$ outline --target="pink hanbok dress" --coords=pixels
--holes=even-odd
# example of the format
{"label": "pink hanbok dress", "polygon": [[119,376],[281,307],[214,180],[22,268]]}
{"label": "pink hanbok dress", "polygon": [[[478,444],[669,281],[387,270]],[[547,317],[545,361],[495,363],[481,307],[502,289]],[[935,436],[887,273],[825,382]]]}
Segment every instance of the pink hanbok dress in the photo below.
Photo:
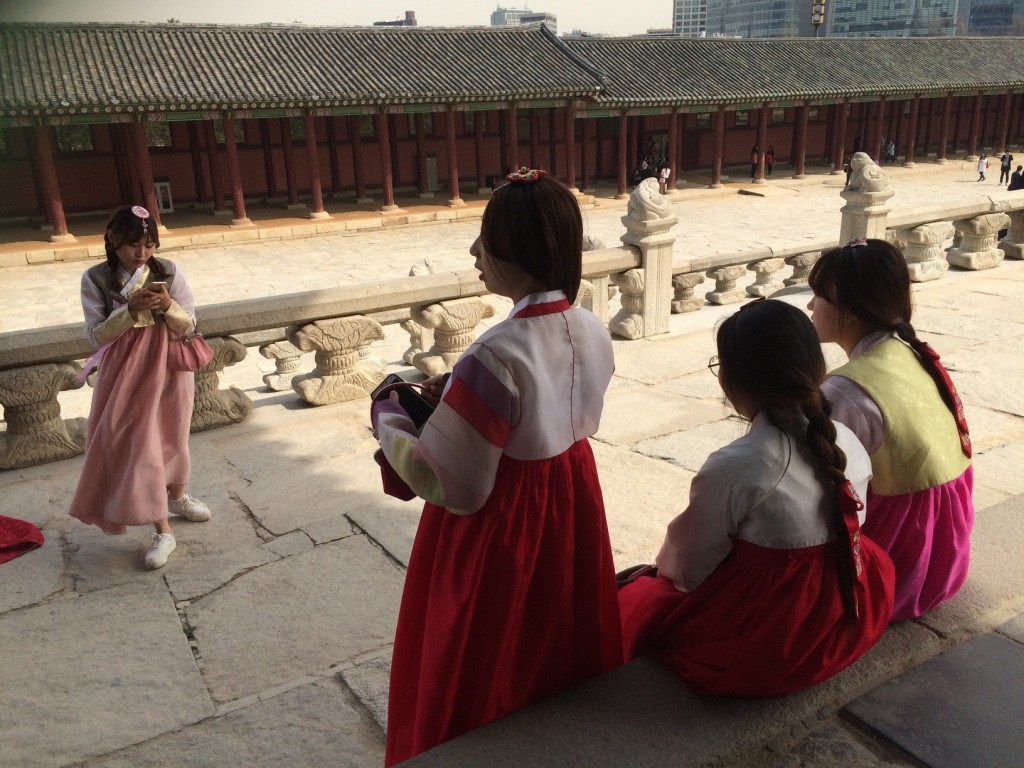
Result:
{"label": "pink hanbok dress", "polygon": [[[119,304],[106,263],[96,265],[83,275],[81,290],[86,334],[99,348],[106,345],[99,363],[88,426],[85,459],[79,483],[70,508],[70,515],[112,534],[123,534],[128,526],[152,524],[168,518],[167,485],[188,485],[190,466],[188,443],[194,394],[194,373],[171,370],[167,367],[168,325],[176,325],[176,333],[194,328],[194,299],[182,273],[169,261],[161,260],[167,272],[168,292],[175,303],[165,316],[154,318],[144,311],[133,324],[125,303]],[[129,275],[119,269],[118,281],[123,286]],[[151,282],[154,276],[144,274],[138,286]]]}

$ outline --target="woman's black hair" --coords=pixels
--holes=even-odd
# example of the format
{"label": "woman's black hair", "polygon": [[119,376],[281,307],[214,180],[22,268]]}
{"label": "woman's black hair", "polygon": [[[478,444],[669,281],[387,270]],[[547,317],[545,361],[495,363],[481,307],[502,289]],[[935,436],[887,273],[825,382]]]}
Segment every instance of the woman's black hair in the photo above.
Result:
{"label": "woman's black hair", "polygon": [[893,331],[914,350],[922,366],[935,382],[943,401],[956,418],[958,413],[956,392],[952,388],[938,359],[928,352],[911,324],[912,306],[909,271],[903,256],[897,248],[885,240],[870,239],[854,242],[827,252],[813,266],[808,281],[813,292],[834,306],[838,314],[853,316],[874,330]]}
{"label": "woman's black hair", "polygon": [[836,428],[830,419],[831,405],[820,388],[827,371],[819,341],[813,325],[804,312],[782,301],[769,300],[752,303],[726,319],[718,328],[716,339],[719,359],[719,380],[726,395],[732,400],[747,403],[757,412],[762,412],[774,426],[798,439],[805,439],[836,489],[835,517],[832,527],[838,531],[840,554],[838,558],[838,582],[846,616],[856,619],[854,588],[855,577],[853,561],[847,554],[850,549],[850,533],[842,518],[840,496],[845,482],[846,456],[836,443]]}
{"label": "woman's black hair", "polygon": [[547,175],[536,180],[508,183],[495,190],[484,212],[481,225],[481,237],[484,248],[494,259],[514,264],[544,285],[547,290],[562,289],[570,302],[575,302],[582,275],[583,228],[581,212],[576,198],[563,184]]}
{"label": "woman's black hair", "polygon": [[[104,244],[107,264],[110,271],[111,285],[116,287],[116,277],[120,264],[116,250],[126,243],[133,244],[145,241],[159,248],[159,236],[156,223],[144,208],[137,206],[124,205],[116,208],[108,220],[104,230]],[[146,263],[155,275],[166,277],[165,271],[156,258],[152,257]],[[145,212],[147,216],[140,216],[138,212]]]}

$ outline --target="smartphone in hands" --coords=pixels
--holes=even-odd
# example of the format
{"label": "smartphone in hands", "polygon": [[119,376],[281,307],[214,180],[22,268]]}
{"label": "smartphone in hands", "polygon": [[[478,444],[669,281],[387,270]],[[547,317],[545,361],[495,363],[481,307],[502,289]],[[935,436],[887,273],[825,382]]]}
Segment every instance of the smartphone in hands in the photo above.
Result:
{"label": "smartphone in hands", "polygon": [[398,393],[399,403],[410,417],[418,429],[428,420],[434,409],[432,405],[422,396],[416,388],[397,374],[390,374],[371,393],[371,399],[375,401],[388,398],[393,390]]}
{"label": "smartphone in hands", "polygon": [[168,290],[168,283],[164,281],[155,281],[146,285],[145,288],[153,292],[162,292]]}

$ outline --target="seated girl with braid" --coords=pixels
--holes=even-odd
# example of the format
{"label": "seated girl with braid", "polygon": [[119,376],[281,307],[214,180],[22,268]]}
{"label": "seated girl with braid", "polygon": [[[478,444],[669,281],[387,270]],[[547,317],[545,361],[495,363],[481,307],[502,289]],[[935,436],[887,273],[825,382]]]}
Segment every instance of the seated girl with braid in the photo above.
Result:
{"label": "seated girl with braid", "polygon": [[827,372],[815,330],[804,312],[782,301],[758,300],[726,319],[717,330],[717,355],[709,363],[730,403],[751,425],[747,434],[712,454],[691,482],[688,507],[670,523],[653,571],[648,567],[623,578],[628,582],[619,590],[626,657],[650,655],[666,663],[694,690],[704,693],[765,697],[795,693],[833,676],[871,648],[885,630],[892,610],[894,573],[887,554],[860,532],[871,462],[853,432],[830,419],[831,406],[820,388]]}

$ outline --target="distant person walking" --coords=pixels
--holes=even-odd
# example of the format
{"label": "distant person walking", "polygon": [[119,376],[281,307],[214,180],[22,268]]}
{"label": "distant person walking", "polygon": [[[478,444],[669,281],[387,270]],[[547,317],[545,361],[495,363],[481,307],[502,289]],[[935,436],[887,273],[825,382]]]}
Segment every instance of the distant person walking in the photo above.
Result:
{"label": "distant person walking", "polygon": [[1016,171],[1012,174],[1008,188],[1009,191],[1012,191],[1024,189],[1024,166],[1018,164]]}
{"label": "distant person walking", "polygon": [[760,160],[760,153],[759,146],[755,144],[752,149],[750,157],[751,169],[751,180],[755,180],[757,177],[758,168]]}
{"label": "distant person walking", "polygon": [[896,159],[896,149],[894,141],[890,140],[887,144],[885,154],[887,163],[894,164]]}
{"label": "distant person walking", "polygon": [[977,169],[979,173],[979,177],[977,180],[978,182],[985,181],[985,172],[989,165],[987,156],[983,153],[980,157],[977,164]]}
{"label": "distant person walking", "polygon": [[1013,158],[1013,155],[1006,152],[1004,152],[1000,161],[1000,176],[999,183],[1009,182],[1010,178]]}
{"label": "distant person walking", "polygon": [[775,151],[773,146],[769,146],[765,154],[765,159],[766,175],[771,176],[773,167],[775,160]]}

